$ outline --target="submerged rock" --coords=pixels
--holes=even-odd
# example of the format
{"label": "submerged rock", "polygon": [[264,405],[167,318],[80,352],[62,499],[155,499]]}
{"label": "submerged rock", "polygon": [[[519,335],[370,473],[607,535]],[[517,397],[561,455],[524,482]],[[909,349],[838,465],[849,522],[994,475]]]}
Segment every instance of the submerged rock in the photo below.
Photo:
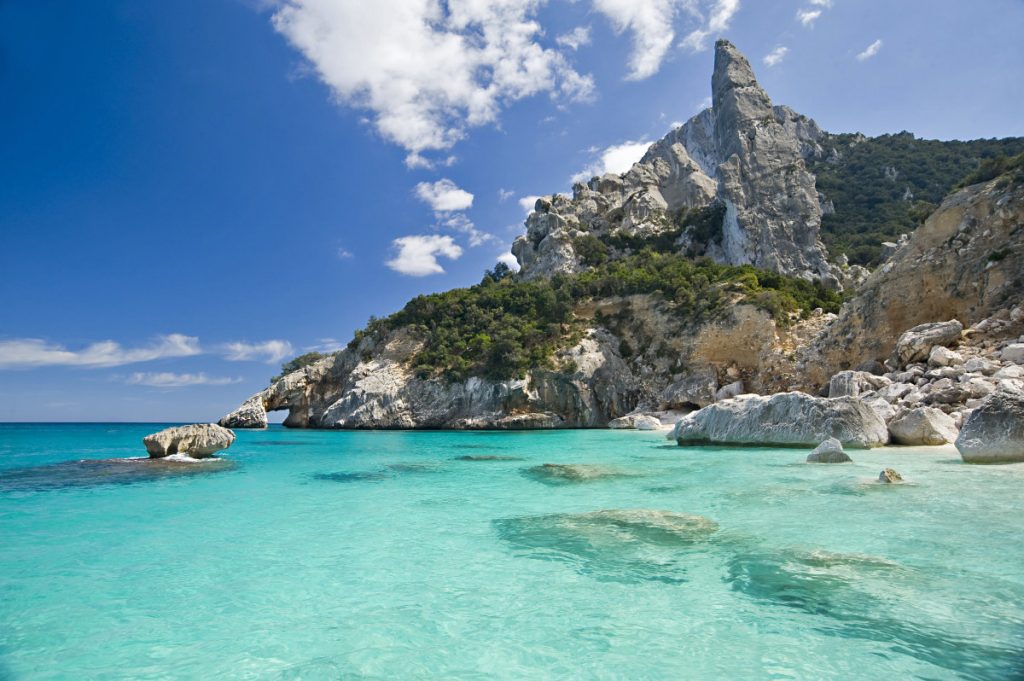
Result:
{"label": "submerged rock", "polygon": [[0,491],[9,492],[41,491],[114,484],[130,484],[156,481],[184,476],[201,475],[235,469],[234,461],[212,458],[197,462],[164,457],[160,458],[124,458],[69,461],[46,465],[6,470],[0,473]]}
{"label": "submerged rock", "polygon": [[494,525],[502,539],[532,558],[562,561],[574,566],[580,573],[600,580],[633,583],[640,581],[657,581],[676,584],[685,581],[686,564],[680,560],[683,550],[698,546],[710,539],[718,528],[717,522],[701,516],[654,509],[610,509],[578,514],[570,513],[520,517],[496,520]]}
{"label": "submerged rock", "polygon": [[929,407],[918,407],[908,411],[890,421],[888,425],[890,434],[894,443],[905,445],[940,445],[953,442],[957,438],[958,432],[954,419],[937,408]]}
{"label": "submerged rock", "polygon": [[626,477],[630,477],[630,474],[610,466],[590,464],[555,464],[548,463],[529,468],[523,473],[529,477],[548,484],[564,484],[592,482],[597,480]]}
{"label": "submerged rock", "polygon": [[235,434],[230,430],[216,424],[195,424],[169,428],[144,437],[143,442],[151,458],[159,458],[181,453],[195,459],[210,457],[220,450],[228,448],[235,441]]}
{"label": "submerged rock", "polygon": [[884,423],[872,408],[857,398],[844,397],[836,399],[818,398],[800,392],[788,392],[768,396],[746,395],[716,403],[686,416],[675,425],[674,436],[680,445],[722,444],[735,445],[815,446],[828,438],[836,438],[846,447],[863,448],[882,446],[888,442],[888,432]]}
{"label": "submerged rock", "polygon": [[471,462],[494,461],[522,461],[523,459],[519,457],[496,455],[462,455],[460,456],[454,457],[454,460]]}
{"label": "submerged rock", "polygon": [[844,463],[853,461],[844,451],[841,442],[834,438],[829,438],[816,447],[807,458],[807,463]]}
{"label": "submerged rock", "polygon": [[965,420],[955,444],[965,462],[970,463],[1005,463],[1024,462],[1024,396],[1007,392],[996,392],[985,398],[979,406],[973,410]]}
{"label": "submerged rock", "polygon": [[898,472],[891,468],[886,468],[879,474],[878,481],[881,483],[894,483],[902,481],[902,477]]}

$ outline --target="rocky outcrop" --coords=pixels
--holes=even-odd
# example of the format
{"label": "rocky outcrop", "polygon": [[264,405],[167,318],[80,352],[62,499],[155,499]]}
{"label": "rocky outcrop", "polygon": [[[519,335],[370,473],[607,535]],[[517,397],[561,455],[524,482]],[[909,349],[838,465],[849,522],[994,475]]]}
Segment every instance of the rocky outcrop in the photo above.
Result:
{"label": "rocky outcrop", "polygon": [[608,427],[612,429],[632,429],[648,431],[653,430],[657,430],[661,428],[661,421],[657,417],[645,414],[630,414],[613,420],[608,423]]}
{"label": "rocky outcrop", "polygon": [[[952,319],[967,326],[961,343],[1003,338],[1004,331],[1018,324],[1008,317],[1012,307],[1024,297],[1024,211],[1024,183],[996,180],[966,188],[950,195],[896,253],[867,279],[859,290],[858,295],[844,305],[837,319],[827,326],[819,337],[800,353],[799,363],[807,391],[815,391],[837,372],[869,362],[888,362],[890,371],[904,370],[907,364],[927,361],[934,345],[946,346],[956,342],[959,332]],[[935,336],[924,335],[915,327],[937,323]]]}
{"label": "rocky outcrop", "polygon": [[[945,348],[956,344],[960,339],[964,327],[958,320],[954,319],[949,321],[928,323],[916,326],[901,334],[896,343],[895,358],[902,366],[912,362],[930,360],[932,351],[938,347]],[[942,353],[936,353],[936,358],[940,357]]]}
{"label": "rocky outcrop", "polygon": [[215,424],[196,424],[169,428],[142,438],[150,458],[160,458],[180,454],[196,459],[211,457],[217,452],[229,447],[235,441],[235,434],[230,430]]}
{"label": "rocky outcrop", "polygon": [[268,418],[262,392],[249,398],[237,409],[221,418],[217,423],[224,428],[244,428],[249,429],[264,428],[268,427]]}
{"label": "rocky outcrop", "polygon": [[705,110],[652,145],[640,161],[622,175],[607,174],[573,186],[573,197],[558,195],[538,199],[526,222],[526,234],[515,240],[512,250],[520,265],[520,276],[525,279],[575,273],[587,268],[576,250],[577,240],[586,235],[654,236],[673,228],[674,215],[718,202],[725,217],[717,233],[696,244],[693,233],[683,233],[678,242],[680,252],[697,251],[726,264],[749,264],[788,275],[822,281],[835,288],[840,287],[838,269],[829,264],[819,234],[822,211],[813,175],[806,170],[804,156],[823,152],[818,141],[823,134],[815,122],[785,107],[775,107],[757,82],[747,59],[728,41],[717,42],[712,80],[712,108]]}
{"label": "rocky outcrop", "polygon": [[835,438],[829,438],[817,446],[808,456],[806,461],[809,463],[844,463],[852,461],[850,457],[846,454],[840,441]]}
{"label": "rocky outcrop", "polygon": [[674,437],[680,445],[722,444],[732,445],[813,446],[829,438],[836,438],[844,447],[864,448],[882,446],[888,442],[888,432],[884,423],[870,407],[858,399],[846,397],[834,399],[816,398],[803,393],[787,392],[769,396],[747,395],[717,403],[690,414],[679,421],[674,429]]}
{"label": "rocky outcrop", "polygon": [[888,484],[902,482],[903,478],[898,472],[891,468],[887,468],[880,472],[878,478],[878,482]]}
{"label": "rocky outcrop", "polygon": [[888,423],[891,438],[894,443],[904,445],[939,445],[951,443],[957,438],[958,432],[954,419],[937,408],[929,407],[919,407],[905,412]]}
{"label": "rocky outcrop", "polygon": [[1024,396],[1005,392],[997,392],[986,398],[966,419],[955,444],[965,463],[990,464],[1024,462]]}

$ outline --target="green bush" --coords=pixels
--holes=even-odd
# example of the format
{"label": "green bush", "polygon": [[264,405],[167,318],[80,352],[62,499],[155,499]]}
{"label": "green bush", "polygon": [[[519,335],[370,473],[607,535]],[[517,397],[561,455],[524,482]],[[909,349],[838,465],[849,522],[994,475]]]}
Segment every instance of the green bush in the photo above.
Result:
{"label": "green bush", "polygon": [[330,356],[331,355],[317,352],[310,352],[299,356],[282,364],[280,373],[270,379],[271,384],[288,374],[315,363],[320,360]]}

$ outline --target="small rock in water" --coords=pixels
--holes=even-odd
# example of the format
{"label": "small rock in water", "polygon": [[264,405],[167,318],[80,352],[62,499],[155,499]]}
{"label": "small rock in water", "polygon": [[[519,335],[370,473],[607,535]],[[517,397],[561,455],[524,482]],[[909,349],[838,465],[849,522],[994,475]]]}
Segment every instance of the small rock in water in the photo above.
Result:
{"label": "small rock in water", "polygon": [[896,471],[890,468],[886,468],[879,474],[878,481],[882,483],[893,483],[902,481],[902,476]]}
{"label": "small rock in water", "polygon": [[235,441],[235,435],[231,430],[215,424],[195,424],[168,428],[143,438],[143,442],[150,457],[161,458],[181,453],[195,459],[210,457],[219,451],[227,448]]}
{"label": "small rock in water", "polygon": [[807,458],[807,463],[843,463],[852,461],[848,455],[844,452],[841,442],[835,438],[829,438],[817,446]]}
{"label": "small rock in water", "polygon": [[602,465],[586,464],[555,464],[548,463],[529,468],[524,471],[527,476],[547,484],[560,484],[583,483],[612,478],[625,477],[630,475],[618,469]]}

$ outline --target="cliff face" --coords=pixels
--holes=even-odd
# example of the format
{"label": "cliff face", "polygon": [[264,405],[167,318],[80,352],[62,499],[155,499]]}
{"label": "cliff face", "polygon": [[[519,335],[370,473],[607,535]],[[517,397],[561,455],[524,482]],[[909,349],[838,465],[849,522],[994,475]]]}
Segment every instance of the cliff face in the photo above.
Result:
{"label": "cliff face", "polygon": [[[819,238],[821,211],[814,177],[805,169],[804,156],[821,150],[817,140],[823,134],[815,123],[785,107],[775,107],[757,82],[748,60],[726,40],[717,42],[712,87],[713,108],[703,111],[650,147],[646,155],[625,174],[600,177],[574,187],[572,198],[557,195],[540,201],[527,219],[527,233],[512,246],[526,279],[581,271],[585,266],[573,244],[583,235],[636,234],[650,235],[668,231],[679,213],[716,202],[724,206],[724,219],[717,233],[703,236],[698,250],[720,263],[752,265],[778,273],[823,282],[834,288],[841,288],[837,269],[828,263],[826,251]],[[692,251],[694,235],[685,233],[679,239],[679,252]]]}
{"label": "cliff face", "polygon": [[1024,183],[1007,181],[1005,177],[966,188],[951,195],[863,284],[856,297],[844,305],[837,319],[801,353],[801,371],[807,387],[814,388],[827,382],[831,374],[863,364],[890,358],[900,333],[919,324],[955,318],[968,326],[1019,304],[1024,294]]}
{"label": "cliff face", "polygon": [[[820,319],[781,332],[766,313],[748,306],[736,306],[727,318],[706,324],[691,333],[680,333],[678,322],[653,295],[600,300],[576,314],[589,318],[599,311],[607,317],[616,315],[629,321],[614,333],[603,327],[586,329],[579,341],[556,352],[555,369],[535,369],[519,380],[497,381],[474,377],[464,381],[416,377],[412,364],[421,344],[408,329],[398,329],[379,341],[367,337],[354,349],[346,350],[283,377],[219,421],[227,428],[266,427],[268,411],[288,410],[285,426],[354,429],[446,428],[530,428],[599,427],[638,408],[650,411],[685,409],[712,403],[721,386],[745,381],[751,390],[781,389],[795,380],[793,362],[786,359]],[[624,360],[620,350],[623,342],[647,346],[639,355]]]}

